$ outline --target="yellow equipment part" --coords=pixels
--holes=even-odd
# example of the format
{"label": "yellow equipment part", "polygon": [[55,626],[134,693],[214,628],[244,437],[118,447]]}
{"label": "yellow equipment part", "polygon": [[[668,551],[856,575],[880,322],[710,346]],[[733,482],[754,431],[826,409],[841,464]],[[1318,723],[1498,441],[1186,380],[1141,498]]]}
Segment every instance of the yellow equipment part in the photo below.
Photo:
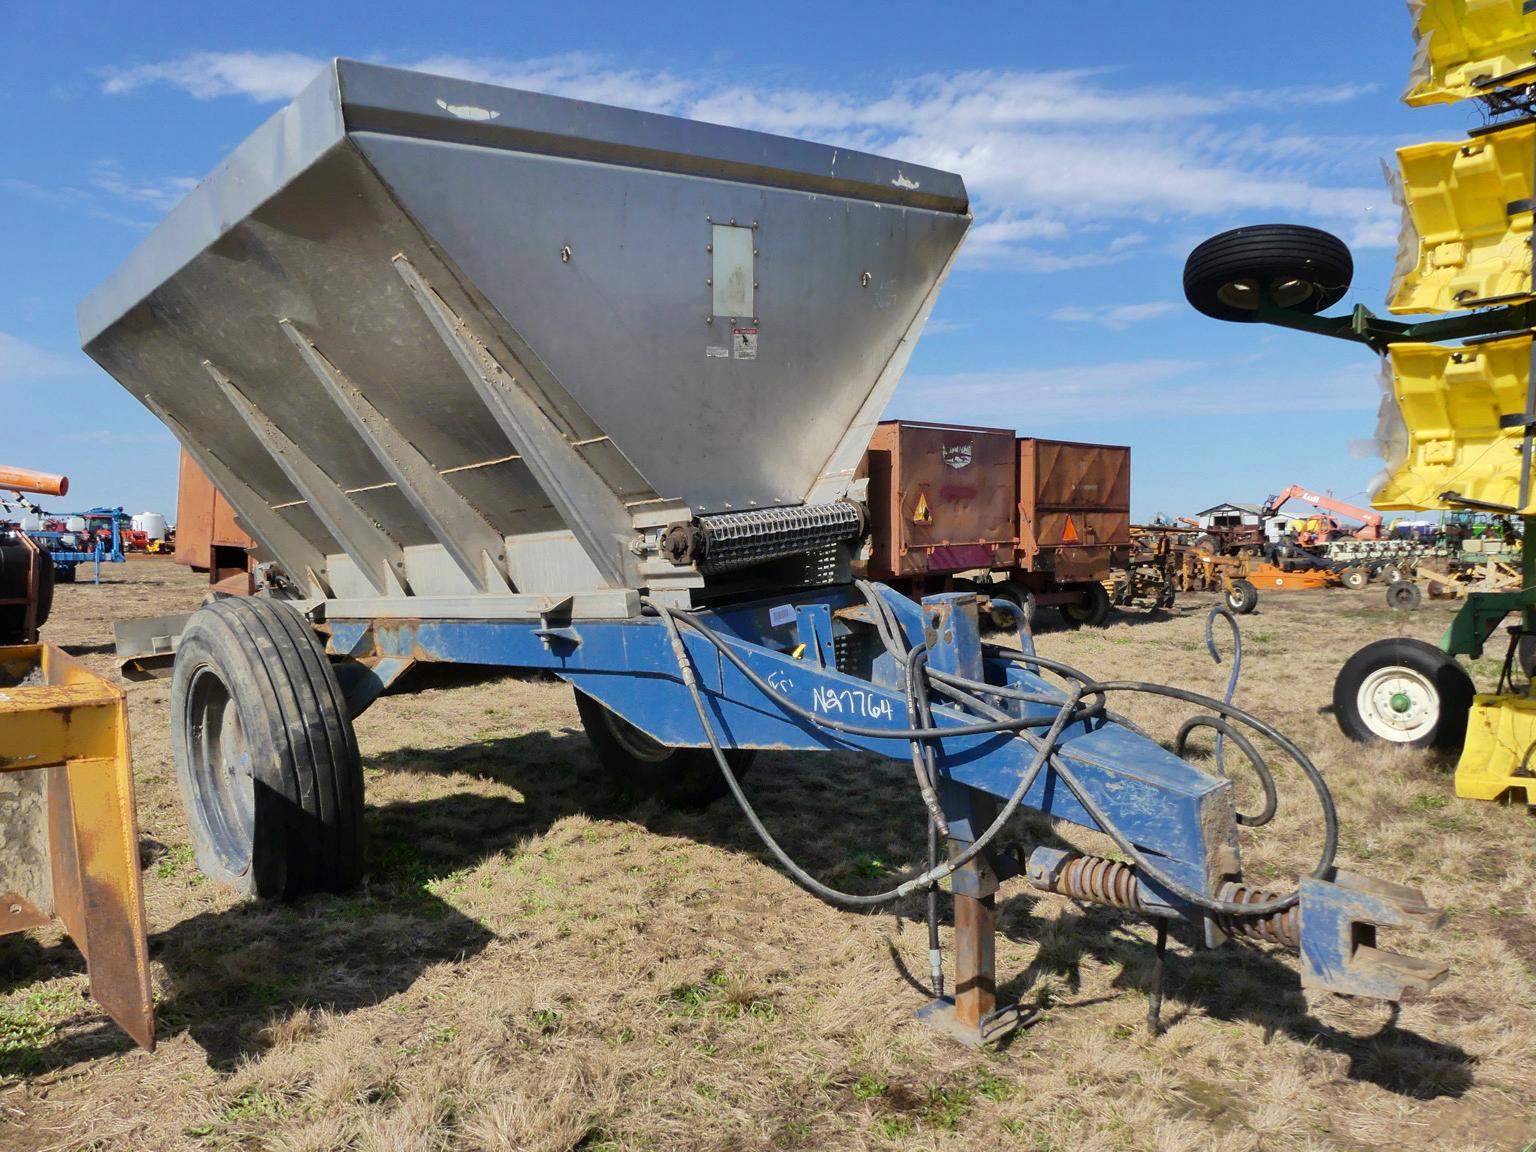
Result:
{"label": "yellow equipment part", "polygon": [[1470,712],[1465,745],[1455,773],[1455,792],[1459,797],[1484,800],[1498,800],[1517,790],[1528,805],[1536,800],[1536,699],[1507,695],[1476,695]]}
{"label": "yellow equipment part", "polygon": [[1532,220],[1533,174],[1536,170],[1536,126],[1529,123],[1456,142],[1419,144],[1398,150],[1405,220],[1396,272],[1387,303],[1393,313],[1447,312],[1466,309],[1488,299],[1532,295]]}
{"label": "yellow equipment part", "polygon": [[154,1022],[125,701],[122,691],[51,645],[0,647],[0,935],[40,927],[57,917],[86,959],[92,995],[120,1026],[146,1049],[154,1049]]}
{"label": "yellow equipment part", "polygon": [[1462,499],[1513,507],[1519,503],[1522,428],[1518,420],[1501,428],[1501,418],[1526,413],[1531,369],[1532,337],[1524,336],[1459,347],[1402,342],[1389,347],[1393,392],[1384,402],[1380,434],[1385,442],[1389,475],[1373,496],[1372,505],[1381,510],[1433,510],[1459,507],[1457,502],[1441,500],[1441,493],[1452,492]]}
{"label": "yellow equipment part", "polygon": [[1402,99],[1411,106],[1450,102],[1485,94],[1505,85],[1525,83],[1531,79],[1536,48],[1536,18],[1527,15],[1524,0],[1409,0],[1417,45],[1409,87]]}

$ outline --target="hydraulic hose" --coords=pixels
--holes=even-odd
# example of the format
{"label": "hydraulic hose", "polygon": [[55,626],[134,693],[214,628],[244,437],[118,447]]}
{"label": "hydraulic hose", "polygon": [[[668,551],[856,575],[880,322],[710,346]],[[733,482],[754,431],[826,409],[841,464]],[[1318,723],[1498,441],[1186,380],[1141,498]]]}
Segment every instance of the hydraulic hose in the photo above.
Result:
{"label": "hydraulic hose", "polygon": [[[854,724],[814,714],[766,682],[725,640],[690,613],[647,599],[643,602],[660,616],[707,741],[736,801],[762,842],[798,883],[823,898],[852,907],[876,907],[932,886],[985,851],[1015,812],[1048,762],[1091,818],[1151,881],[1188,903],[1218,916],[1261,917],[1296,905],[1300,890],[1263,903],[1250,904],[1206,896],[1162,869],[1131,842],[1082,785],[1060,751],[1061,735],[1069,723],[1090,720],[1104,713],[1104,702],[1110,692],[1140,692],[1179,700],[1217,713],[1220,735],[1239,736],[1231,722],[1244,725],[1276,745],[1296,762],[1316,790],[1324,816],[1324,844],[1313,877],[1325,876],[1332,865],[1338,840],[1337,814],[1325,780],[1301,750],[1271,726],[1229,703],[1236,677],[1229,684],[1227,701],[1190,691],[1142,681],[1095,681],[1062,662],[987,645],[1005,659],[1031,668],[1044,668],[1062,677],[1070,687],[1064,695],[1029,692],[942,673],[927,666],[927,645],[906,654],[896,637],[902,632],[893,615],[874,603],[878,595],[861,587],[871,604],[882,641],[905,668],[910,728],[897,730]],[[931,744],[955,736],[1006,733],[1024,738],[1036,751],[1017,787],[987,829],[949,862],[935,863],[937,826],[930,806],[931,850],[927,870],[906,876],[896,887],[874,894],[847,894],[818,881],[788,855],[772,836],[747,799],[727,761],[699,687],[682,633],[684,626],[710,644],[750,682],[785,712],[817,727],[857,736],[906,740],[914,744],[914,772],[931,793],[936,773]],[[925,692],[929,684],[989,720],[943,727],[934,727]],[[1055,706],[1054,716],[1015,717],[986,702],[986,697]],[[1255,751],[1250,757],[1265,784],[1266,810],[1252,820],[1261,824],[1271,817],[1272,776]],[[1252,745],[1242,738],[1240,745],[1247,756]],[[1215,617],[1207,622],[1208,642],[1214,647],[1210,632]],[[1096,698],[1084,706],[1084,695]]]}

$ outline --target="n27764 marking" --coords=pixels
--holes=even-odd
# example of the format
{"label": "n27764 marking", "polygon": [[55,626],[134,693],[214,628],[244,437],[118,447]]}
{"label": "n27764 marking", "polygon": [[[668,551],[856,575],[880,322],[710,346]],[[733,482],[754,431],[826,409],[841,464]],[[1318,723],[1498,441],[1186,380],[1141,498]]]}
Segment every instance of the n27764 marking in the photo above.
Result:
{"label": "n27764 marking", "polygon": [[880,694],[858,689],[841,689],[817,685],[813,690],[812,706],[815,711],[826,714],[850,715],[862,718],[891,720],[895,715],[891,699]]}

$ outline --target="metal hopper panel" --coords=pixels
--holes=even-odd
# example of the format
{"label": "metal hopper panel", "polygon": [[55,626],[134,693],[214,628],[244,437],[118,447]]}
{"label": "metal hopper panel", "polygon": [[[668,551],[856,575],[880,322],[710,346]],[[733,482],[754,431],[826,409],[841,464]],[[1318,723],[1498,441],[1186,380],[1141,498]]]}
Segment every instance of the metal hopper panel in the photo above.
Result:
{"label": "metal hopper panel", "polygon": [[667,517],[840,497],[969,222],[963,185],[952,175],[771,136],[340,61],[232,154],[79,310],[85,350],[166,421],[223,491],[261,546],[318,595],[383,597],[554,592],[646,586],[654,577],[633,549],[636,532]]}

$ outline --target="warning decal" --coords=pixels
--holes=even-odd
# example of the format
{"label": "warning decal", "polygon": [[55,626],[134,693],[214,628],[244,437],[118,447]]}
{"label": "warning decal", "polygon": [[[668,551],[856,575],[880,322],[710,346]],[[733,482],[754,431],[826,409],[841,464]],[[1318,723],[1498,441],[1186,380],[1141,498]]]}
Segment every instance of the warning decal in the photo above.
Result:
{"label": "warning decal", "polygon": [[743,360],[755,360],[757,354],[758,328],[751,328],[737,328],[733,330],[732,341],[732,354],[734,359]]}

